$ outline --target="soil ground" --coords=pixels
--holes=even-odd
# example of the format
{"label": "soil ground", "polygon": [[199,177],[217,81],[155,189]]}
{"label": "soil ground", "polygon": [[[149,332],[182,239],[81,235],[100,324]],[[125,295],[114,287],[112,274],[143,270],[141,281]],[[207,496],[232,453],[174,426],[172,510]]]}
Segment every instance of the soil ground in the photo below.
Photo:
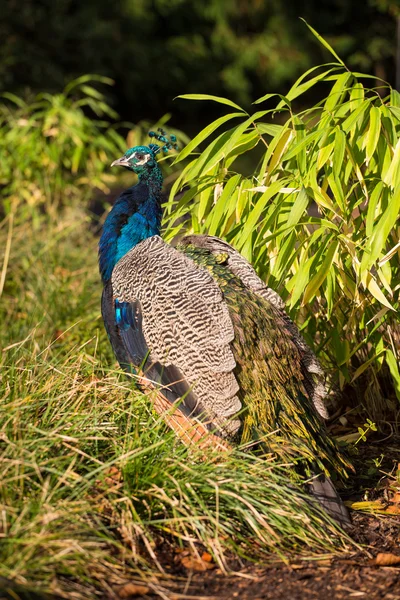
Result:
{"label": "soil ground", "polygon": [[[182,567],[180,571],[175,569],[175,575],[180,579],[166,595],[167,598],[178,599],[188,598],[229,600],[233,599],[246,600],[306,600],[314,598],[322,600],[360,598],[371,600],[400,600],[400,563],[396,566],[375,566],[374,560],[378,553],[394,554],[400,556],[400,526],[399,517],[373,516],[353,513],[354,532],[353,537],[366,547],[367,552],[361,551],[348,557],[324,561],[296,561],[289,565],[280,564],[275,566],[265,567],[250,565],[244,566],[238,574],[231,576],[225,576],[217,569],[201,572],[191,572]],[[160,594],[143,596],[142,598],[160,598]]]}

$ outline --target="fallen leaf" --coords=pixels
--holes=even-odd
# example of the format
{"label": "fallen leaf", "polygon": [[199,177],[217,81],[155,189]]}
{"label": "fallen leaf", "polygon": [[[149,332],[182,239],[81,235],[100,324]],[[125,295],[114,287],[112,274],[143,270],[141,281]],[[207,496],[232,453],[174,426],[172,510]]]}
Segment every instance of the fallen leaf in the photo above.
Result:
{"label": "fallen leaf", "polygon": [[55,329],[52,335],[52,342],[56,341],[57,340],[62,337],[65,332],[64,331],[59,329]]}
{"label": "fallen leaf", "polygon": [[113,466],[112,465],[105,473],[106,477],[105,478],[106,483],[110,485],[114,485],[119,483],[122,477],[122,473],[121,472],[117,467]]}
{"label": "fallen leaf", "polygon": [[374,500],[372,501],[355,501],[357,502],[350,501],[346,501],[345,504],[353,510],[358,511],[375,512],[379,512],[384,509],[384,506],[380,500]]}
{"label": "fallen leaf", "polygon": [[122,479],[122,473],[117,467],[113,466],[103,472],[104,480],[96,480],[96,484],[100,487],[104,487],[103,483],[110,487],[120,486]]}
{"label": "fallen leaf", "polygon": [[391,553],[379,553],[371,563],[377,566],[391,566],[400,564],[400,557],[399,555],[395,555]]}
{"label": "fallen leaf", "polygon": [[360,435],[357,431],[356,433],[351,433],[349,434],[336,437],[336,441],[341,442],[347,443],[348,444],[356,442],[360,437]]}
{"label": "fallen leaf", "polygon": [[201,559],[206,562],[212,562],[212,558],[211,554],[207,552],[203,552],[202,556],[201,554]]}
{"label": "fallen leaf", "polygon": [[400,515],[400,504],[396,503],[397,504],[390,504],[386,509],[383,514],[387,514]]}
{"label": "fallen leaf", "polygon": [[213,569],[217,566],[216,565],[205,560],[200,559],[193,556],[184,556],[181,560],[181,564],[186,568],[191,570],[200,572]]}
{"label": "fallen leaf", "polygon": [[396,491],[391,499],[391,502],[397,504],[395,503],[400,504],[400,492],[398,491]]}
{"label": "fallen leaf", "polygon": [[400,506],[398,503],[394,504],[385,502],[385,503],[380,500],[376,500],[372,501],[362,501],[358,502],[346,501],[345,505],[349,507],[355,511],[362,511],[374,514],[400,514]]}
{"label": "fallen leaf", "polygon": [[149,586],[133,583],[128,583],[119,587],[116,591],[119,598],[124,599],[141,596],[148,594],[150,590]]}

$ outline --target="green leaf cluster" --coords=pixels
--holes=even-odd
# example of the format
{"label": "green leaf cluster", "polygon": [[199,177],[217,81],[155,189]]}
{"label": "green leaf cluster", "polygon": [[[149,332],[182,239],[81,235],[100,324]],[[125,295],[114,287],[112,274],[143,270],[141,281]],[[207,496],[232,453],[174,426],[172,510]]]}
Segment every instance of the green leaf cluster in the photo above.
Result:
{"label": "green leaf cluster", "polygon": [[[234,109],[211,123],[200,132],[176,159],[188,161],[172,188],[167,208],[167,237],[171,238],[183,228],[193,233],[209,233],[226,239],[254,264],[261,277],[281,294],[307,339],[327,365],[339,373],[340,385],[363,382],[362,400],[373,414],[398,406],[400,329],[398,323],[400,279],[400,94],[383,83],[375,88],[365,87],[365,77],[348,69],[324,39],[324,44],[336,58],[335,62],[310,69],[297,80],[285,96],[268,93],[254,102],[267,107],[251,115],[227,99],[201,94],[182,97],[197,101],[212,101]],[[325,97],[318,104],[300,112],[293,109],[293,102],[317,84],[325,86]],[[239,168],[244,154],[253,165],[252,174],[243,174]],[[177,200],[177,192],[182,188],[185,193]],[[392,381],[391,393],[384,382]]]}
{"label": "green leaf cluster", "polygon": [[31,100],[26,101],[10,93],[3,93],[0,108],[0,184],[6,213],[18,213],[19,217],[38,215],[44,210],[56,217],[58,207],[76,202],[86,203],[95,188],[108,191],[108,183],[114,179],[104,171],[108,166],[111,158],[126,150],[125,140],[106,119],[115,120],[117,115],[108,105],[103,94],[98,89],[98,84],[109,85],[113,82],[103,76],[86,75],[69,83],[61,93],[55,94],[41,93]]}

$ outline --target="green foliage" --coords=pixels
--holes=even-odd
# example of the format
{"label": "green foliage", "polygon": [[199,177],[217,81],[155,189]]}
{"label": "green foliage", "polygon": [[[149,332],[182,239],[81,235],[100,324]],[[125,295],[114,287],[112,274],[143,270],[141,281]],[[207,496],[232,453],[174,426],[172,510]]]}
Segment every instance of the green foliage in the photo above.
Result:
{"label": "green foliage", "polygon": [[[104,117],[116,118],[115,112],[108,106],[102,93],[91,83],[96,82],[109,84],[113,82],[103,77],[86,75],[70,83],[63,92],[55,95],[42,93],[29,102],[9,93],[3,94],[3,102],[0,106],[0,150],[2,157],[0,165],[0,181],[6,212],[16,212],[26,214],[22,207],[28,208],[28,213],[37,214],[44,207],[54,215],[59,207],[78,201],[84,203],[88,201],[96,187],[106,192],[108,182],[113,180],[105,171],[109,165],[109,158],[125,150],[125,141],[108,122],[100,119]],[[94,121],[93,115],[99,118]]]}
{"label": "green foliage", "polygon": [[358,427],[359,438],[354,442],[356,446],[361,440],[366,443],[367,439],[367,434],[371,431],[377,431],[377,427],[376,424],[369,419],[368,418],[366,423],[364,423],[363,427]]}
{"label": "green foliage", "polygon": [[[178,162],[189,155],[190,160],[173,186],[167,208],[167,235],[170,239],[184,227],[195,233],[209,233],[227,239],[255,266],[262,278],[282,295],[308,341],[325,363],[339,372],[340,384],[355,383],[361,378],[364,404],[372,414],[382,416],[387,409],[398,407],[394,391],[399,391],[398,349],[400,344],[398,320],[400,281],[399,211],[400,207],[400,94],[384,85],[369,90],[363,83],[363,76],[352,72],[340,61],[313,68],[302,75],[284,96],[270,93],[254,102],[273,106],[250,114],[234,105],[234,111],[209,124],[177,158]],[[317,84],[325,84],[326,97],[316,105],[298,113],[292,105]],[[238,172],[244,154],[256,166],[249,176]],[[227,99],[193,94],[191,100],[210,100],[227,105]],[[180,201],[175,201],[175,194],[182,188],[187,189]],[[392,381],[391,393],[382,385],[389,377]],[[191,211],[189,223],[176,223]],[[194,151],[198,144],[205,144],[201,153]],[[338,57],[324,39],[325,47]],[[224,124],[224,131],[211,137]],[[229,123],[234,118],[239,124]]]}
{"label": "green foliage", "polygon": [[[43,215],[35,232],[28,224],[17,224],[12,231],[8,272],[0,304],[1,335],[0,374],[0,507],[1,517],[0,576],[79,599],[103,595],[108,587],[149,576],[157,567],[156,556],[163,543],[188,544],[195,553],[205,544],[223,570],[229,556],[247,556],[257,561],[271,556],[330,554],[352,548],[352,542],[294,485],[287,485],[287,465],[281,466],[270,456],[266,460],[239,452],[225,454],[210,449],[205,461],[203,451],[185,448],[151,409],[151,397],[139,393],[118,371],[100,317],[101,286],[96,263],[97,238],[88,230],[86,213],[80,208],[64,210],[57,223]],[[7,245],[7,226],[0,226],[0,253]]]}

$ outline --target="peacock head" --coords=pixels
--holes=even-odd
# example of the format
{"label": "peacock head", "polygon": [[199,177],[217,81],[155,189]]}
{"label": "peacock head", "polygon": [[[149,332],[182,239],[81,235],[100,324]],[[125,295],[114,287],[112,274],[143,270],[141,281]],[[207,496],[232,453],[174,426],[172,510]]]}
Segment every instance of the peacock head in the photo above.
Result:
{"label": "peacock head", "polygon": [[156,167],[157,163],[156,158],[156,154],[162,150],[166,154],[170,148],[177,150],[176,136],[172,135],[168,136],[163,129],[158,129],[158,132],[150,131],[149,136],[163,143],[162,147],[155,143],[151,143],[147,146],[136,146],[128,149],[122,157],[114,161],[110,166],[121,166],[129,170],[134,172],[140,176],[150,172]]}
{"label": "peacock head", "polygon": [[136,146],[128,149],[122,157],[112,162],[111,166],[121,166],[140,175],[146,171],[152,170],[156,166],[155,153],[151,148],[152,144],[148,146]]}

